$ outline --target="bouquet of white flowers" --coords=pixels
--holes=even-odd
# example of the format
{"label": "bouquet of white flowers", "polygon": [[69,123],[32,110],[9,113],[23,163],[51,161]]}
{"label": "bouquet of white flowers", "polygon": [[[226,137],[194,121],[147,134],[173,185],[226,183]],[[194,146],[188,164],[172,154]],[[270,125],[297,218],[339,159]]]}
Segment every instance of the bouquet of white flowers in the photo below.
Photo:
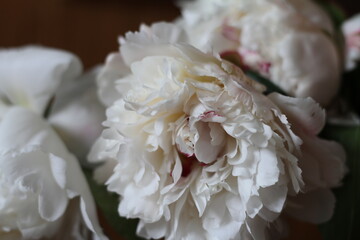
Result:
{"label": "bouquet of white flowers", "polygon": [[172,23],[160,22],[149,25],[141,25],[139,31],[130,32],[119,38],[120,49],[107,57],[105,64],[83,74],[81,61],[71,53],[37,46],[29,46],[17,49],[0,49],[0,239],[12,240],[55,239],[83,240],[88,239],[108,239],[99,223],[96,207],[103,218],[102,225],[108,224],[120,235],[129,239],[164,239],[173,240],[224,239],[257,240],[282,239],[289,233],[287,222],[289,218],[320,225],[324,239],[358,239],[360,232],[356,227],[360,222],[359,195],[360,108],[357,93],[360,89],[360,15],[347,21],[337,8],[324,2],[304,0],[196,0],[181,3],[182,15]]}

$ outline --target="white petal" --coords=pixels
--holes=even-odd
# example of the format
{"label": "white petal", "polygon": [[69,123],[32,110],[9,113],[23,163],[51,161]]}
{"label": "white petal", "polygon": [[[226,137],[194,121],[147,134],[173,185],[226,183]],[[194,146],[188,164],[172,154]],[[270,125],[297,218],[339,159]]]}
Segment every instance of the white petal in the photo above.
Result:
{"label": "white petal", "polygon": [[198,160],[199,161],[207,164],[211,163],[216,160],[219,155],[219,154],[222,149],[222,145],[217,145],[215,146],[211,144],[212,140],[211,135],[211,129],[210,129],[208,124],[206,123],[200,122],[196,124],[197,129],[199,138],[196,142],[195,145],[195,154]]}
{"label": "white petal", "polygon": [[77,156],[80,160],[84,161],[86,156],[95,140],[101,134],[102,128],[101,124],[105,119],[105,108],[100,103],[97,98],[96,90],[94,82],[97,69],[92,70],[94,71],[88,73],[81,78],[76,80],[67,91],[63,91],[57,97],[58,100],[53,107],[49,120],[55,129],[67,146],[69,150]]}
{"label": "white petal", "polygon": [[137,227],[137,231],[136,231],[139,236],[149,239],[150,238],[159,239],[165,236],[165,235],[167,231],[167,225],[166,221],[162,219],[162,220],[159,221],[154,223],[145,223],[145,222],[140,220]]}
{"label": "white petal", "polygon": [[303,130],[308,134],[313,135],[317,135],[321,131],[324,126],[325,122],[325,110],[320,107],[320,105],[310,98],[303,99],[299,98],[294,98],[288,97],[275,93],[269,95],[269,98],[277,104],[277,105],[295,127],[299,127]]}
{"label": "white petal", "polygon": [[67,155],[68,152],[64,145],[57,135],[41,117],[34,113],[30,111],[20,107],[13,107],[9,109],[6,115],[3,119],[0,124],[0,151],[6,152],[12,149],[21,149],[26,146],[30,146],[37,145],[42,147],[46,151],[59,156]]}
{"label": "white petal", "polygon": [[105,106],[109,106],[117,100],[123,97],[121,92],[127,92],[130,83],[125,83],[122,80],[120,93],[117,89],[117,81],[130,73],[130,69],[126,66],[120,54],[114,53],[107,57],[105,66],[102,67],[100,72],[96,80],[98,89],[98,93],[100,100]]}
{"label": "white petal", "polygon": [[242,221],[235,221],[230,215],[227,208],[224,203],[226,199],[226,194],[219,194],[215,195],[207,209],[204,214],[203,222],[203,226],[211,235],[217,237],[214,239],[232,239],[236,235],[240,228],[243,223]]}
{"label": "white petal", "polygon": [[[318,34],[310,33],[296,32],[293,34],[289,34],[279,43],[278,55],[283,59],[282,66],[284,74],[287,79],[283,82],[278,82],[279,85],[293,96],[299,97],[311,97],[323,106],[327,106],[336,95],[340,84],[340,73],[341,69],[340,64],[340,60],[334,41],[325,34]],[[319,70],[318,66],[323,66],[324,62],[326,65],[326,69]],[[321,88],[326,84],[326,91],[322,91]],[[313,55],[313,52],[317,52],[316,56]]]}
{"label": "white petal", "polygon": [[[57,185],[53,178],[52,174],[49,170],[50,170],[49,156],[37,148],[30,148],[25,152],[6,154],[1,156],[0,160],[2,168],[10,173],[8,177],[9,181],[14,182],[21,181],[21,185],[26,189],[38,195],[38,209],[41,217],[47,221],[54,221],[60,218],[64,213],[68,203],[67,197],[61,186]],[[64,161],[61,158],[60,161]]]}
{"label": "white petal", "polygon": [[250,197],[250,198],[246,204],[246,209],[247,215],[251,218],[257,217],[256,216],[263,207],[263,205],[259,196],[254,195]]}
{"label": "white petal", "polygon": [[228,194],[226,201],[226,205],[228,209],[230,214],[233,218],[235,220],[239,222],[244,222],[246,215],[244,207],[244,203],[239,196]]}
{"label": "white petal", "polygon": [[108,239],[102,232],[97,216],[95,203],[92,195],[88,185],[79,165],[75,158],[68,160],[69,167],[68,165],[68,171],[67,175],[68,183],[67,187],[72,191],[78,194],[80,198],[80,206],[82,217],[85,222],[87,227],[99,238],[104,240]]}
{"label": "white petal", "polygon": [[223,129],[220,124],[214,123],[209,123],[210,131],[211,141],[211,145],[215,146],[219,145],[223,145],[224,143],[225,138],[226,134],[224,130]]}
{"label": "white petal", "polygon": [[270,187],[264,188],[260,188],[259,191],[259,195],[264,206],[270,210],[276,213],[280,213],[283,209],[287,194],[287,187],[283,185],[276,185]]}
{"label": "white petal", "polygon": [[38,47],[29,47],[31,46],[17,49],[0,49],[0,97],[9,100],[12,104],[24,106],[36,111],[42,115],[49,101],[55,94],[57,89],[64,80],[73,79],[80,74],[82,68],[80,60],[75,56],[67,52],[53,49]]}
{"label": "white petal", "polygon": [[[125,39],[120,39],[121,43],[120,51],[126,64],[129,66],[132,62],[138,61],[142,59],[146,56],[150,56],[155,55],[159,56],[167,54],[165,55],[177,55],[178,53],[176,49],[172,47],[163,47],[167,43],[174,43],[186,39],[184,31],[176,25],[163,22],[155,24],[150,28],[143,27],[146,31],[131,33],[132,32],[127,33]],[[151,49],[147,46],[152,45]],[[156,44],[161,45],[163,46],[156,46]],[[161,36],[156,35],[160,34]]]}
{"label": "white petal", "polygon": [[273,185],[277,182],[279,178],[280,170],[278,166],[278,161],[277,157],[276,152],[271,149],[264,148],[266,149],[260,149],[259,152],[259,156],[260,160],[257,168],[258,172],[256,176],[256,182],[258,186],[265,187]]}

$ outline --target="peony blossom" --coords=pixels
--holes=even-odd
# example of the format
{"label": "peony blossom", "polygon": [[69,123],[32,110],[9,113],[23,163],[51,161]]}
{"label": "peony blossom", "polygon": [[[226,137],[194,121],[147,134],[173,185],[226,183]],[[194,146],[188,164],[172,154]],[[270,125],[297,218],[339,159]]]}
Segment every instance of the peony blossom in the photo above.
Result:
{"label": "peony blossom", "polygon": [[[120,197],[118,211],[121,216],[140,219],[137,230],[138,235],[146,238],[185,239],[271,239],[281,226],[280,215],[284,211],[311,222],[322,222],[328,220],[333,211],[334,197],[329,188],[338,186],[344,174],[344,152],[339,144],[321,139],[316,136],[324,125],[325,113],[311,98],[302,99],[287,97],[274,93],[268,96],[263,95],[264,87],[246,76],[239,68],[228,62],[204,53],[185,43],[187,37],[180,28],[172,24],[159,23],[149,27],[143,26],[139,32],[127,34],[125,38],[121,38],[120,52],[108,59],[104,68],[113,70],[117,63],[119,69],[128,68],[129,74],[114,81],[119,97],[107,110],[107,120],[103,123],[106,128],[93,147],[88,158],[93,162],[104,162],[96,171],[95,178],[106,183],[109,191],[117,193]],[[99,82],[109,80],[99,78]]]}
{"label": "peony blossom", "polygon": [[354,69],[359,61],[360,61],[360,14],[354,16],[345,22],[342,27],[343,33],[345,37],[346,41],[346,70],[350,71]]}
{"label": "peony blossom", "polygon": [[36,114],[29,110],[18,107],[12,107],[7,112],[0,123],[0,233],[1,239],[88,239],[90,235],[88,229],[95,234],[93,239],[107,239],[102,233],[97,220],[95,205],[83,174],[76,158],[70,154],[60,139],[47,123]]}
{"label": "peony blossom", "polygon": [[95,76],[98,74],[96,69],[82,75],[82,65],[78,57],[68,52],[55,49],[33,46],[29,46],[16,49],[0,49],[0,120],[1,114],[8,106],[22,106],[42,115],[48,114],[48,118],[67,146],[80,160],[85,159],[86,155],[94,141],[101,134],[101,122],[105,119],[103,106],[100,103],[96,95]]}
{"label": "peony blossom", "polygon": [[[89,135],[85,136],[81,130],[81,124],[87,125],[89,121],[96,122],[97,118],[88,120],[81,111],[86,112],[91,108],[82,101],[68,94],[76,85],[82,68],[81,63],[76,56],[66,52],[39,47],[26,47],[17,49],[6,49],[0,51],[0,186],[0,238],[13,240],[48,239],[67,239],[71,240],[100,239],[108,239],[103,235],[98,222],[94,202],[77,159],[67,149],[62,141],[49,124],[41,116],[48,115],[53,106],[54,113],[51,118],[59,131],[72,127],[73,131],[66,140],[69,144],[75,135],[80,148],[85,140],[90,141]],[[84,97],[83,89],[77,88],[77,97]],[[74,124],[70,119],[83,120]],[[77,114],[74,118],[74,111],[77,107]],[[68,105],[72,107],[69,112]]]}
{"label": "peony blossom", "polygon": [[65,143],[69,150],[74,154],[85,164],[86,157],[91,146],[102,131],[101,123],[105,120],[105,109],[98,99],[95,81],[99,69],[95,68],[95,69],[83,75],[79,78],[72,82],[64,89],[56,94],[57,101],[53,105],[51,113],[49,117],[49,121]]}
{"label": "peony blossom", "polygon": [[[341,62],[335,45],[333,28],[330,18],[313,1],[309,0],[270,1],[266,0],[198,0],[183,5],[183,18],[178,21],[189,33],[191,44],[203,50],[211,49],[224,57],[231,55],[237,56],[242,66],[255,71],[268,78],[280,87],[290,95],[298,97],[311,97],[324,106],[328,105],[338,91],[340,80]],[[325,85],[327,90],[323,91]]]}

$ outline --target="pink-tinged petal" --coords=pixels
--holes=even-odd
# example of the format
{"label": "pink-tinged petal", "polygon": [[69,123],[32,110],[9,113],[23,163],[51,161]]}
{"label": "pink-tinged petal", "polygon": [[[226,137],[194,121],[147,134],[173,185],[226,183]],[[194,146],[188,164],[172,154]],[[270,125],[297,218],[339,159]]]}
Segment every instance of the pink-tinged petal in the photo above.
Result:
{"label": "pink-tinged petal", "polygon": [[223,24],[222,29],[222,33],[225,38],[229,40],[234,42],[239,43],[240,39],[240,37],[241,33],[239,29],[226,24]]}
{"label": "pink-tinged petal", "polygon": [[356,15],[345,21],[342,26],[342,31],[345,37],[346,43],[346,53],[345,57],[346,63],[346,70],[349,71],[353,70],[358,64],[359,59],[360,61],[360,14],[356,14]]}

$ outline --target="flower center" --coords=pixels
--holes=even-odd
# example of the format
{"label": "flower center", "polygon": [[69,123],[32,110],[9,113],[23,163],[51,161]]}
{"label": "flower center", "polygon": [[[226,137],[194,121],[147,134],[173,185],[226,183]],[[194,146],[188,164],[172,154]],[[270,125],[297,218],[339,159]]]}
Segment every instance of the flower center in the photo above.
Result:
{"label": "flower center", "polygon": [[177,149],[180,154],[186,157],[189,157],[194,155],[194,142],[195,134],[194,132],[190,130],[189,122],[189,118],[187,117],[181,121],[176,130],[176,136],[175,140]]}
{"label": "flower center", "polygon": [[187,156],[181,153],[179,153],[182,165],[182,171],[181,175],[182,177],[186,177],[190,174],[192,169],[194,166],[194,164],[199,163],[197,158],[196,158],[195,154],[191,156]]}
{"label": "flower center", "polygon": [[194,167],[199,166],[207,166],[213,164],[221,154],[225,146],[226,134],[221,125],[220,122],[224,121],[224,117],[217,114],[213,111],[207,111],[195,118],[189,119],[189,117],[185,116],[176,123],[176,127],[174,139],[175,140],[176,148],[180,158],[182,166],[182,172],[181,176],[185,177],[189,175]]}

